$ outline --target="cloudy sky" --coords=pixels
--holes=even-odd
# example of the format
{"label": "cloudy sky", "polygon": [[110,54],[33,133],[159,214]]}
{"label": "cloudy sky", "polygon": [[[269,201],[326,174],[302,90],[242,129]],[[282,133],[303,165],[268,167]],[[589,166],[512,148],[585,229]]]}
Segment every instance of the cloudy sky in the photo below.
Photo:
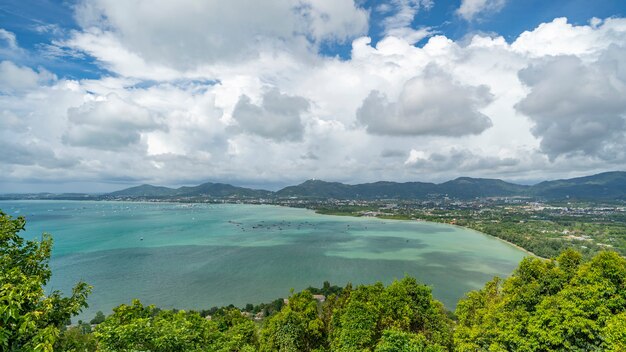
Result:
{"label": "cloudy sky", "polygon": [[125,0],[56,1],[0,0],[0,192],[79,191],[103,192],[143,183],[175,186],[210,181],[273,189],[312,178],[351,183],[375,181],[443,181],[460,176],[499,178],[524,183],[626,169],[626,2],[613,0],[550,0],[367,0],[175,0]]}

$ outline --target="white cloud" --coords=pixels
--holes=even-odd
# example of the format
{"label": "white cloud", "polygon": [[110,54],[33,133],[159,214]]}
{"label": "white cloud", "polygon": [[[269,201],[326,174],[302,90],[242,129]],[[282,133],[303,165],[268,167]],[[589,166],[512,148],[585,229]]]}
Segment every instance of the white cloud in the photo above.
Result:
{"label": "white cloud", "polygon": [[[607,19],[585,26],[575,26],[558,19],[522,34],[510,44],[502,37],[480,34],[460,43],[439,34],[428,38],[423,46],[416,46],[407,35],[390,35],[373,45],[368,37],[354,38],[366,29],[367,13],[350,2],[268,2],[264,9],[241,9],[242,2],[230,2],[215,13],[205,14],[211,3],[183,2],[180,9],[130,2],[130,11],[117,13],[119,2],[100,0],[85,5],[77,15],[85,27],[73,33],[63,48],[87,55],[112,72],[110,76],[92,80],[45,79],[38,68],[3,62],[6,70],[17,73],[0,95],[0,138],[26,160],[4,158],[0,163],[6,182],[83,180],[101,182],[176,184],[210,180],[244,184],[287,184],[313,177],[354,183],[379,180],[440,180],[463,175],[537,180],[546,177],[566,177],[626,167],[623,136],[623,84],[626,80],[624,19]],[[321,42],[353,42],[350,59],[323,57],[316,51]],[[158,20],[168,11],[181,18],[165,26]],[[411,28],[407,21],[397,17],[393,29]],[[210,43],[221,35],[235,43]],[[284,13],[284,21],[267,22]],[[397,8],[382,9],[393,17]],[[41,146],[51,149],[53,154],[42,153]],[[245,22],[257,10],[258,17]],[[578,138],[585,141],[567,145]]]}
{"label": "white cloud", "polygon": [[302,139],[305,127],[302,121],[301,114],[309,109],[309,102],[304,98],[296,96],[289,96],[281,93],[276,89],[271,89],[263,94],[261,105],[255,105],[248,96],[242,95],[236,105],[233,112],[233,118],[237,123],[237,130],[247,133],[260,136],[277,141],[298,141]]}
{"label": "white cloud", "polygon": [[18,49],[17,41],[16,38],[15,34],[11,32],[4,29],[0,28],[0,39],[4,42],[3,46],[10,50],[14,50]]}
{"label": "white cloud", "polygon": [[479,134],[492,125],[491,119],[478,110],[492,101],[492,97],[487,86],[474,87],[460,84],[447,74],[435,66],[428,66],[423,75],[408,80],[405,85],[396,102],[389,102],[386,96],[375,90],[371,92],[357,111],[357,121],[366,126],[368,133],[387,135],[422,135],[461,136],[469,134]]}
{"label": "white cloud", "polygon": [[2,61],[0,64],[0,92],[21,92],[25,90],[38,87],[41,84],[46,84],[56,79],[54,75],[44,69],[40,68],[38,73],[29,67],[19,66],[10,61]]}
{"label": "white cloud", "polygon": [[623,76],[626,66],[626,48],[612,48],[612,52],[617,54],[608,58],[603,58],[592,64],[584,64],[579,58],[572,56],[559,56],[540,60],[520,72],[520,78],[532,91],[515,107],[521,112],[529,116],[535,124],[532,131],[537,137],[541,138],[541,149],[552,158],[566,154],[581,152],[587,155],[595,155],[605,159],[611,159],[619,156],[626,144],[626,81]]}
{"label": "white cloud", "polygon": [[[206,1],[182,0],[175,3],[168,1],[145,2],[136,0],[128,1],[97,0],[81,2],[77,7],[77,19],[85,31],[77,32],[67,45],[92,52],[100,48],[108,47],[123,55],[133,64],[140,60],[149,65],[162,66],[180,71],[193,70],[204,65],[225,62],[255,60],[261,51],[286,51],[293,54],[306,55],[312,52],[324,41],[346,41],[367,31],[368,12],[355,6],[352,0],[331,1],[327,0],[271,0],[259,2],[240,0],[231,0],[226,7],[221,1]],[[103,52],[98,58],[117,69],[115,54],[106,57]]]}
{"label": "white cloud", "polygon": [[392,0],[387,6],[379,7],[379,11],[384,13],[389,12],[394,12],[385,18],[382,23],[384,30],[384,35],[400,38],[412,44],[416,43],[432,34],[432,29],[428,27],[414,28],[413,23],[415,17],[419,11],[429,10],[433,5],[432,0]]}
{"label": "white cloud", "polygon": [[125,101],[113,93],[101,99],[89,102],[77,107],[68,109],[68,129],[63,137],[63,142],[72,146],[78,146],[106,150],[120,150],[139,143],[143,132],[165,128],[157,120],[153,113],[143,107]]}
{"label": "white cloud", "polygon": [[460,7],[457,9],[456,13],[463,18],[468,21],[474,20],[481,15],[499,12],[506,4],[506,0],[462,0]]}
{"label": "white cloud", "polygon": [[444,172],[454,170],[454,172],[469,173],[477,171],[483,172],[488,169],[491,172],[502,172],[507,169],[516,167],[521,161],[513,157],[503,157],[496,155],[484,155],[476,154],[470,150],[452,147],[444,151],[429,152],[411,149],[409,155],[404,164],[413,168],[419,169],[423,172]]}
{"label": "white cloud", "polygon": [[511,45],[512,49],[532,57],[541,57],[551,55],[575,55],[584,59],[588,57],[592,58],[600,54],[611,45],[626,45],[626,19],[620,18],[610,18],[600,22],[596,21],[594,25],[576,26],[569,23],[566,18],[557,18],[550,22],[541,24],[533,30],[523,32]]}

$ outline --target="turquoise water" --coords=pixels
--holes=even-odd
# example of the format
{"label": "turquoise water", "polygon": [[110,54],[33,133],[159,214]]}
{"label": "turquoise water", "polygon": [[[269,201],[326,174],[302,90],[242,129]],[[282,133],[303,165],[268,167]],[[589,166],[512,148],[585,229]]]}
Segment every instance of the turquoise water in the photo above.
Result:
{"label": "turquoise water", "polygon": [[272,206],[70,201],[0,201],[0,209],[12,216],[24,215],[27,220],[26,238],[38,238],[44,231],[52,234],[55,242],[51,264],[53,275],[47,289],[68,292],[76,281],[83,280],[94,286],[89,302],[90,306],[80,317],[89,318],[98,310],[108,312],[115,306],[139,298],[144,302],[165,308],[200,309],[223,305],[267,302],[276,298],[288,296],[290,289],[300,290],[311,285],[319,286],[326,280],[342,286],[349,282],[356,284],[382,281],[386,283],[409,274],[432,287],[435,296],[451,309],[465,292],[480,287],[494,276],[508,276],[526,253],[496,239],[464,228],[432,223],[318,215],[309,210]]}

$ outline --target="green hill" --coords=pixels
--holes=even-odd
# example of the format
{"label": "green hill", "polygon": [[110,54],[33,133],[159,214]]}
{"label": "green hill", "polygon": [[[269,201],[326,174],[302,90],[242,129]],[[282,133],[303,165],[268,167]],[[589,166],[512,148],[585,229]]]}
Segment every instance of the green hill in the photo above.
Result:
{"label": "green hill", "polygon": [[424,199],[445,196],[458,199],[471,199],[479,197],[503,197],[520,196],[544,198],[552,200],[561,199],[626,199],[626,172],[615,171],[577,178],[542,182],[533,186],[520,185],[496,179],[462,177],[442,183],[407,182],[403,183],[384,181],[352,185],[336,182],[330,182],[319,180],[308,180],[298,185],[286,187],[276,192],[239,187],[228,184],[207,182],[197,186],[172,188],[143,185],[107,194],[106,197],[155,198],[181,197],[244,198],[272,198],[337,199]]}
{"label": "green hill", "polygon": [[571,198],[578,199],[596,199],[605,198],[622,199],[626,198],[626,172],[608,172],[590,176],[568,179],[542,182],[532,187],[531,192],[532,195],[555,199]]}

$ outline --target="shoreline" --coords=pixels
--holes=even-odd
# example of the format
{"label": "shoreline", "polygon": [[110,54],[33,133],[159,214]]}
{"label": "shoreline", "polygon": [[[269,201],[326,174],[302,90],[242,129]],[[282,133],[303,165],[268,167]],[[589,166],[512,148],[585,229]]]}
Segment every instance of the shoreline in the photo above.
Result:
{"label": "shoreline", "polygon": [[[490,235],[474,229],[472,228],[450,223],[422,220],[398,219],[391,218],[369,217],[376,219],[394,221],[420,222],[452,226],[460,228],[465,230],[469,230],[488,237],[496,239],[502,242],[512,246],[534,257],[546,260],[549,260],[549,258],[542,257],[518,245],[496,236]],[[346,216],[358,218],[363,217],[352,214],[329,214],[319,213],[316,209],[305,208],[313,211],[317,214],[321,215],[336,216]]]}
{"label": "shoreline", "polygon": [[498,240],[508,244],[534,257],[542,259],[549,260],[549,258],[545,258],[538,255],[518,245],[503,239],[499,237],[487,234],[471,228],[458,225],[454,224],[441,223],[441,224],[445,224],[473,231],[477,233],[482,234],[489,237],[494,238]]}

